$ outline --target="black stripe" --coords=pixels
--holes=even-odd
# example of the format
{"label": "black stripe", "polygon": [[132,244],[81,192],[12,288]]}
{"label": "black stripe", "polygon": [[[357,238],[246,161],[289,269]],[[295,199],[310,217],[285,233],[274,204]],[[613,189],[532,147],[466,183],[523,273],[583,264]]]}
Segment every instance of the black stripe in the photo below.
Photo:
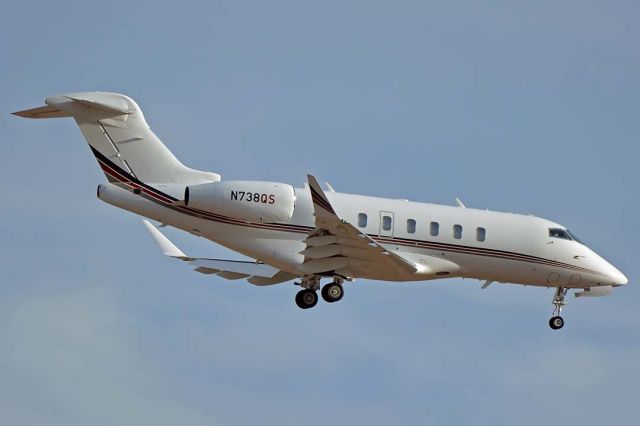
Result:
{"label": "black stripe", "polygon": [[322,197],[313,187],[314,186],[310,186],[311,193],[313,202],[319,205],[328,211],[334,214],[335,214],[335,212],[329,202]]}
{"label": "black stripe", "polygon": [[89,145],[92,151],[98,160],[103,162],[116,171],[126,177],[132,182],[137,184],[150,191],[156,193],[173,201],[179,200],[154,188],[146,184],[130,174],[114,163],[96,149],[93,146]]}
{"label": "black stripe", "polygon": [[[248,223],[240,220],[188,207],[174,206],[169,203],[164,204],[173,210],[193,216],[205,219],[210,219],[231,224],[244,225],[248,225],[254,227],[265,228],[271,225],[280,228],[290,230],[294,232],[307,232],[314,228],[291,224],[279,224],[275,223],[271,224]],[[98,160],[114,170],[119,174],[127,178],[128,182],[121,182],[126,184],[130,182],[140,186],[150,193],[169,199],[174,202],[179,200],[147,184],[132,176],[114,163],[109,159],[94,148],[90,146],[94,154]]]}

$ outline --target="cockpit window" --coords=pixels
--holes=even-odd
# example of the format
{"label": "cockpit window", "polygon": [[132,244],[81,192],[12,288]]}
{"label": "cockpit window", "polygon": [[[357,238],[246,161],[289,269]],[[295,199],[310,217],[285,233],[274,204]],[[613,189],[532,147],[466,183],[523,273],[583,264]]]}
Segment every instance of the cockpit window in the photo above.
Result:
{"label": "cockpit window", "polygon": [[583,244],[581,240],[573,233],[569,230],[567,229],[566,231],[573,240],[581,244]]}
{"label": "cockpit window", "polygon": [[549,228],[549,236],[554,238],[558,238],[568,240],[572,240],[581,243],[581,241],[573,234],[568,230],[567,229],[557,228]]}
{"label": "cockpit window", "polygon": [[572,240],[571,236],[563,229],[559,228],[549,228],[549,236],[555,238],[565,239],[568,240]]}

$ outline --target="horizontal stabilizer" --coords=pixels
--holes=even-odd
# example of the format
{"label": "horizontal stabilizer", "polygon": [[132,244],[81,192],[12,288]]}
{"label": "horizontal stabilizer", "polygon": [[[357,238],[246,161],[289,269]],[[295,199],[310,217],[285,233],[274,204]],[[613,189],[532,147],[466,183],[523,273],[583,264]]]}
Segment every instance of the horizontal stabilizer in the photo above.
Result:
{"label": "horizontal stabilizer", "polygon": [[11,114],[25,118],[39,119],[46,118],[54,118],[71,117],[72,115],[60,109],[56,106],[45,105],[40,107],[25,110],[14,112]]}
{"label": "horizontal stabilizer", "polygon": [[93,111],[97,112],[103,119],[106,116],[117,116],[130,114],[134,111],[130,105],[122,98],[109,94],[105,94],[98,92],[83,92],[79,93],[48,97],[44,100],[47,105],[22,111],[14,112],[14,115],[26,118],[50,118],[71,117]]}
{"label": "horizontal stabilizer", "polygon": [[[94,108],[117,115],[130,114],[134,111],[124,100],[108,96],[104,96],[99,93],[93,92],[86,92],[88,93],[72,94],[61,96],[64,98],[83,105],[89,108]],[[47,97],[46,104],[54,104],[60,101],[52,97],[51,99]]]}

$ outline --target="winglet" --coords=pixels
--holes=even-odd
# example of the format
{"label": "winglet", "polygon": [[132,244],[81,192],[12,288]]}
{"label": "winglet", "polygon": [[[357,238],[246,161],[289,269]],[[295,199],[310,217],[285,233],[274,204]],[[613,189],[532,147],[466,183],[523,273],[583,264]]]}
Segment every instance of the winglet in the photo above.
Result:
{"label": "winglet", "polygon": [[145,226],[155,241],[160,247],[163,253],[163,255],[176,258],[182,259],[186,259],[188,257],[179,249],[166,237],[154,226],[147,220],[142,220]]}
{"label": "winglet", "polygon": [[456,197],[455,200],[458,207],[462,208],[466,208],[466,207],[462,201],[461,202],[460,198]]}
{"label": "winglet", "polygon": [[334,210],[317,180],[313,175],[308,174],[307,176],[313,204],[320,207],[325,210],[334,215],[336,215]]}

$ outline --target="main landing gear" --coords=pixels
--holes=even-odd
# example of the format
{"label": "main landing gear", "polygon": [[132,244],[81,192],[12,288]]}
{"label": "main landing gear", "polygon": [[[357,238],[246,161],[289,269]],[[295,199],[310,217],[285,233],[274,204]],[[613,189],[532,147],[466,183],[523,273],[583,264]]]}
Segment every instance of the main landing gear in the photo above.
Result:
{"label": "main landing gear", "polygon": [[[303,288],[296,295],[295,300],[298,307],[302,309],[308,309],[313,307],[317,304],[318,300],[317,290],[320,289],[320,277],[313,276],[311,277],[305,277],[300,284]],[[344,295],[344,290],[342,286],[343,278],[339,277],[334,277],[334,281],[323,286],[321,291],[321,295],[324,300],[329,303],[333,303],[342,299]]]}
{"label": "main landing gear", "polygon": [[334,281],[334,282],[327,284],[322,287],[321,293],[322,297],[325,301],[329,303],[333,303],[341,300],[344,295],[344,291],[342,286],[340,282]]}
{"label": "main landing gear", "polygon": [[318,301],[318,297],[317,292],[311,289],[303,289],[296,294],[295,300],[298,307],[302,309],[308,309],[314,307]]}
{"label": "main landing gear", "polygon": [[564,325],[564,320],[560,315],[562,308],[566,305],[565,298],[567,292],[567,288],[558,287],[555,292],[555,294],[552,303],[554,306],[553,316],[549,321],[549,326],[554,330],[561,329]]}

